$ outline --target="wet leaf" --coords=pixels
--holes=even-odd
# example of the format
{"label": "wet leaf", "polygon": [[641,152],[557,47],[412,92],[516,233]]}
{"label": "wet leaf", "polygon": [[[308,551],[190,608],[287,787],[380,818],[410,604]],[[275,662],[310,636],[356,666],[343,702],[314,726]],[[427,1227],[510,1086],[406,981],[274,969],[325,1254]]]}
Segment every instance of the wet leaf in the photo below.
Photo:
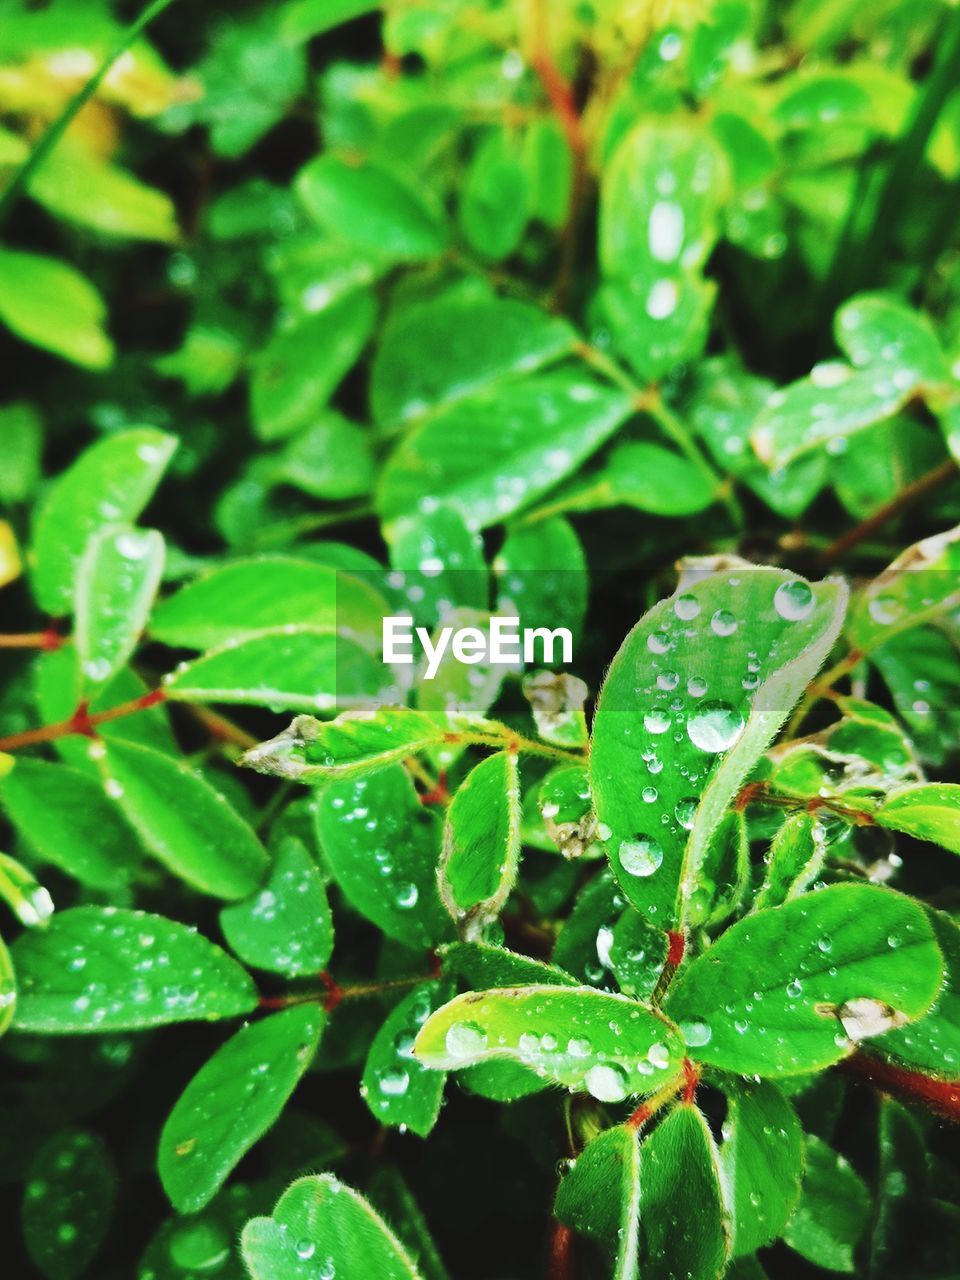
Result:
{"label": "wet leaf", "polygon": [[326,1016],[317,1006],[303,1006],[283,1010],[255,1023],[246,1024],[203,1065],[179,1097],[164,1126],[158,1152],[158,1173],[168,1196],[179,1212],[192,1213],[206,1206],[241,1158],[276,1121],[316,1051]]}
{"label": "wet leaf", "polygon": [[82,672],[88,681],[100,685],[125,664],[133,652],[146,623],[162,574],[165,550],[163,537],[158,531],[109,526],[91,538],[77,571],[75,603],[75,641]]}
{"label": "wet leaf", "polygon": [[453,991],[450,982],[424,982],[404,997],[392,1010],[375,1037],[368,1052],[362,1078],[361,1092],[374,1117],[382,1124],[408,1129],[425,1138],[436,1124],[445,1082],[443,1073],[430,1070],[413,1056],[413,1045],[419,1029],[434,1011],[451,998]]}
{"label": "wet leaf", "polygon": [[520,807],[518,762],[514,752],[498,752],[475,766],[459,785],[446,814],[439,872],[440,891],[445,905],[465,936],[472,937],[497,916],[503,907],[516,879],[520,852]]}
{"label": "wet leaf", "polygon": [[691,1057],[730,1071],[776,1077],[820,1069],[848,1055],[856,1046],[844,1023],[845,1004],[863,999],[913,1022],[928,1011],[943,984],[943,960],[924,910],[907,898],[874,885],[839,884],[739,921],[676,978],[664,1007],[677,1023],[697,1022],[705,1027],[700,1045],[690,1047]]}
{"label": "wet leaf", "polygon": [[175,437],[152,428],[135,428],[106,438],[91,446],[58,478],[45,497],[34,525],[32,587],[40,607],[56,617],[71,611],[79,565],[90,537],[110,524],[136,520],[154,492],[178,443]]}
{"label": "wet leaf", "polygon": [[212,1020],[248,1013],[257,1005],[257,993],[247,973],[222,950],[187,926],[151,913],[110,907],[83,906],[56,913],[45,930],[22,934],[11,950],[17,974],[19,995],[14,1024],[18,1030],[59,1034],[64,1032],[103,1033],[195,1020]]}
{"label": "wet leaf", "polygon": [[543,1079],[588,1092],[602,1102],[619,1102],[631,1094],[650,1093],[678,1072],[683,1053],[682,1039],[675,1028],[665,1017],[627,998],[586,988],[535,985],[462,994],[433,1015],[417,1036],[414,1052],[427,1066],[451,1070],[502,1057],[530,1068]]}
{"label": "wet leaf", "polygon": [[733,1255],[742,1257],[773,1241],[781,1234],[799,1199],[803,1164],[803,1137],[800,1124],[789,1100],[772,1083],[725,1080],[728,1108],[718,1155],[721,1183],[731,1223]]}
{"label": "wet leaf", "polygon": [[712,837],[728,803],[827,654],[841,626],[846,586],[835,579],[812,585],[784,571],[744,566],[743,570],[707,574],[653,608],[626,638],[607,675],[594,718],[590,759],[591,790],[603,840],[616,877],[628,899],[660,928],[670,929],[685,915]]}
{"label": "wet leaf", "polygon": [[244,1227],[241,1250],[253,1280],[316,1280],[319,1268],[326,1268],[332,1276],[375,1276],[380,1280],[420,1280],[417,1269],[395,1236],[362,1196],[330,1174],[301,1178],[290,1186],[279,1201],[271,1218],[254,1218]]}
{"label": "wet leaf", "polygon": [[815,1136],[807,1135],[805,1156],[806,1164],[800,1202],[784,1233],[784,1240],[802,1256],[827,1270],[851,1273],[855,1271],[854,1248],[865,1230],[869,1214],[870,1198],[865,1184],[844,1158]]}
{"label": "wet leaf", "polygon": [[220,914],[221,927],[229,947],[248,965],[293,976],[315,975],[325,968],[333,947],[333,925],[323,879],[317,866],[303,844],[294,837],[288,837],[280,844],[265,884],[244,900],[223,909]]}
{"label": "wet leaf", "polygon": [[71,1280],[85,1272],[98,1251],[111,1225],[116,1194],[116,1171],[106,1147],[96,1135],[82,1130],[58,1130],[37,1152],[29,1166],[21,1214],[24,1239],[31,1259],[40,1272],[51,1280]]}
{"label": "wet leaf", "polygon": [[558,1220],[580,1233],[597,1239],[613,1257],[612,1280],[634,1280],[638,1275],[640,1188],[640,1143],[637,1129],[628,1125],[619,1125],[606,1130],[587,1145],[559,1186],[554,1211]]}

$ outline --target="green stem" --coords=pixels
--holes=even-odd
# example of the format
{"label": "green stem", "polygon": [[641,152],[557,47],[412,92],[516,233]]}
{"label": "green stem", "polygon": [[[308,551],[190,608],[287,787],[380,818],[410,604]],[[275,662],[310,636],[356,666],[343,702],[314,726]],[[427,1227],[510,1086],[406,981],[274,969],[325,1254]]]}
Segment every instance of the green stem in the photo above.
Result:
{"label": "green stem", "polygon": [[743,528],[744,519],[741,507],[733,492],[730,480],[721,476],[709,461],[680,417],[666,405],[656,385],[645,388],[639,384],[605,353],[587,343],[578,343],[575,353],[610,381],[632,396],[637,412],[644,412],[652,416],[664,433],[693,465],[710,481],[716,495],[724,504],[737,528]]}
{"label": "green stem", "polygon": [[126,52],[150,23],[172,4],[175,0],[153,0],[123,33],[118,41],[92,76],[68,102],[59,115],[48,127],[0,197],[0,229],[2,229],[16,202],[26,189],[33,176],[58,143],[76,116],[93,97],[117,60]]}

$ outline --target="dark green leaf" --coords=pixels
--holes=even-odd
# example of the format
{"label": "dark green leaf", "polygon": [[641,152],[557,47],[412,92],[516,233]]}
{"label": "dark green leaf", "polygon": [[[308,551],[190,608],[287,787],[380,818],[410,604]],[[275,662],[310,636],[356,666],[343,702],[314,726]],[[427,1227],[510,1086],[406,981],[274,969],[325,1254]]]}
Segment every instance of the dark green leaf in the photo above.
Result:
{"label": "dark green leaf", "polygon": [[588,1144],[559,1186],[554,1211],[560,1221],[580,1233],[597,1239],[611,1254],[613,1262],[612,1280],[635,1280],[638,1275],[640,1188],[640,1147],[638,1131],[634,1126],[622,1125],[607,1129]]}
{"label": "dark green leaf", "polygon": [[401,767],[391,767],[366,776],[343,779],[326,786],[317,797],[317,828],[321,846],[332,874],[352,905],[390,937],[413,948],[428,948],[450,936],[451,924],[439,898],[436,873],[440,842],[440,825],[435,815],[421,805],[408,775]]}
{"label": "dark green leaf", "polygon": [[806,1140],[806,1164],[800,1202],[784,1232],[784,1240],[802,1256],[827,1270],[851,1273],[855,1271],[854,1248],[866,1228],[869,1211],[869,1195],[862,1180],[845,1159],[816,1137],[809,1134]]}
{"label": "dark green leaf", "polygon": [[445,904],[465,936],[472,937],[499,914],[513,886],[517,873],[520,849],[520,807],[518,763],[516,753],[498,752],[474,767],[458,787],[446,816],[439,873],[440,892]]}
{"label": "dark green leaf", "polygon": [[724,1080],[728,1111],[722,1130],[723,1142],[719,1150],[720,1178],[731,1223],[733,1253],[741,1258],[770,1243],[780,1235],[799,1198],[803,1163],[803,1135],[791,1102],[770,1082],[732,1081]]}
{"label": "dark green leaf", "polygon": [[242,1239],[243,1256],[253,1280],[316,1280],[324,1268],[333,1276],[375,1277],[379,1280],[421,1280],[416,1268],[395,1236],[362,1197],[331,1174],[302,1178],[291,1185],[280,1199],[271,1218],[253,1218],[244,1229]]}
{"label": "dark green leaf", "polygon": [[41,1147],[32,1160],[28,1171],[22,1210],[22,1225],[28,1253],[37,1269],[50,1280],[72,1280],[87,1270],[110,1227],[116,1192],[116,1173],[108,1152],[98,1136],[82,1130],[60,1130]]}

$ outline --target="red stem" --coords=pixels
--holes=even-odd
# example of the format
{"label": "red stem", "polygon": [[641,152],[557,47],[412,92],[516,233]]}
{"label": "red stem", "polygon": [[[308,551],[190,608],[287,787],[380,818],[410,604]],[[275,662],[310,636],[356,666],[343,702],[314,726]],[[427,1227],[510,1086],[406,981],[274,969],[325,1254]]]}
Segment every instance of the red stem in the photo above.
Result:
{"label": "red stem", "polygon": [[0,751],[11,751],[19,748],[46,742],[69,736],[96,736],[96,726],[150,708],[165,700],[166,695],[162,689],[155,689],[137,698],[100,712],[89,713],[87,700],[82,701],[67,720],[16,734],[0,739]]}
{"label": "red stem", "polygon": [[874,1058],[862,1052],[858,1052],[838,1064],[839,1068],[855,1078],[866,1081],[882,1091],[891,1093],[905,1099],[921,1102],[941,1116],[956,1123],[960,1123],[960,1081],[945,1081]]}
{"label": "red stem", "polygon": [[572,1280],[574,1273],[574,1235],[572,1229],[556,1221],[552,1227],[547,1275],[547,1280]]}
{"label": "red stem", "polygon": [[25,649],[37,648],[46,651],[58,650],[65,642],[64,638],[52,625],[45,630],[40,632],[0,635],[0,648]]}

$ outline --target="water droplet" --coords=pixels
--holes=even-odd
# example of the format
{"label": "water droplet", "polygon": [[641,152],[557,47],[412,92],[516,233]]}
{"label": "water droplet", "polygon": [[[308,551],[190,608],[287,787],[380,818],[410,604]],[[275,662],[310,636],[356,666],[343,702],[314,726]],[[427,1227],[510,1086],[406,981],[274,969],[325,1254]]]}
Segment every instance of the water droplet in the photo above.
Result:
{"label": "water droplet", "polygon": [[681,594],[674,602],[674,612],[678,619],[685,621],[690,621],[696,618],[701,612],[701,606],[694,596],[687,594]]}
{"label": "water droplet", "polygon": [[627,1087],[623,1072],[618,1067],[608,1064],[596,1064],[587,1071],[584,1082],[588,1091],[593,1097],[602,1102],[620,1102],[627,1096]]}
{"label": "water droplet", "polygon": [[797,621],[808,617],[813,610],[815,602],[812,589],[805,581],[797,580],[782,583],[777,589],[774,596],[774,608],[781,617],[789,621]]}
{"label": "water droplet", "polygon": [[298,1241],[295,1247],[296,1256],[301,1260],[305,1261],[311,1259],[314,1255],[316,1247],[314,1243],[306,1238]]}
{"label": "water droplet", "polygon": [[467,1059],[481,1053],[486,1046],[487,1040],[486,1034],[481,1027],[471,1023],[453,1023],[445,1035],[445,1046],[448,1054],[452,1057],[458,1059]]}
{"label": "water droplet", "polygon": [[641,836],[636,839],[621,842],[619,850],[619,862],[624,871],[631,876],[646,877],[652,875],[663,863],[663,849],[657,841],[645,836]]}
{"label": "water droplet", "polygon": [[409,1073],[401,1068],[383,1070],[378,1073],[378,1085],[381,1092],[385,1095],[391,1097],[403,1096],[407,1091],[410,1080]]}
{"label": "water droplet", "polygon": [[738,739],[744,728],[744,720],[742,714],[728,703],[718,700],[711,700],[701,704],[687,722],[687,733],[694,745],[703,751],[713,754],[728,750]]}
{"label": "water droplet", "polygon": [[786,986],[786,995],[792,1000],[799,998],[802,993],[802,984],[798,979],[794,979]]}
{"label": "water droplet", "polygon": [[678,1026],[688,1047],[700,1047],[708,1043],[712,1034],[710,1026],[702,1020],[692,1020],[685,1022],[680,1022]]}
{"label": "water droplet", "polygon": [[644,726],[649,733],[660,734],[665,732],[671,727],[672,721],[670,715],[664,707],[655,707],[645,714],[643,720]]}
{"label": "water droplet", "polygon": [[411,882],[406,882],[399,886],[395,899],[395,903],[398,908],[405,910],[413,908],[417,903],[419,896],[419,892],[417,886]]}
{"label": "water droplet", "polygon": [[684,797],[678,801],[675,807],[675,818],[684,829],[689,830],[693,827],[699,802],[696,797]]}
{"label": "water droplet", "polygon": [[737,629],[738,623],[734,615],[727,610],[721,609],[715,612],[710,621],[711,630],[718,636],[725,637],[732,635]]}

